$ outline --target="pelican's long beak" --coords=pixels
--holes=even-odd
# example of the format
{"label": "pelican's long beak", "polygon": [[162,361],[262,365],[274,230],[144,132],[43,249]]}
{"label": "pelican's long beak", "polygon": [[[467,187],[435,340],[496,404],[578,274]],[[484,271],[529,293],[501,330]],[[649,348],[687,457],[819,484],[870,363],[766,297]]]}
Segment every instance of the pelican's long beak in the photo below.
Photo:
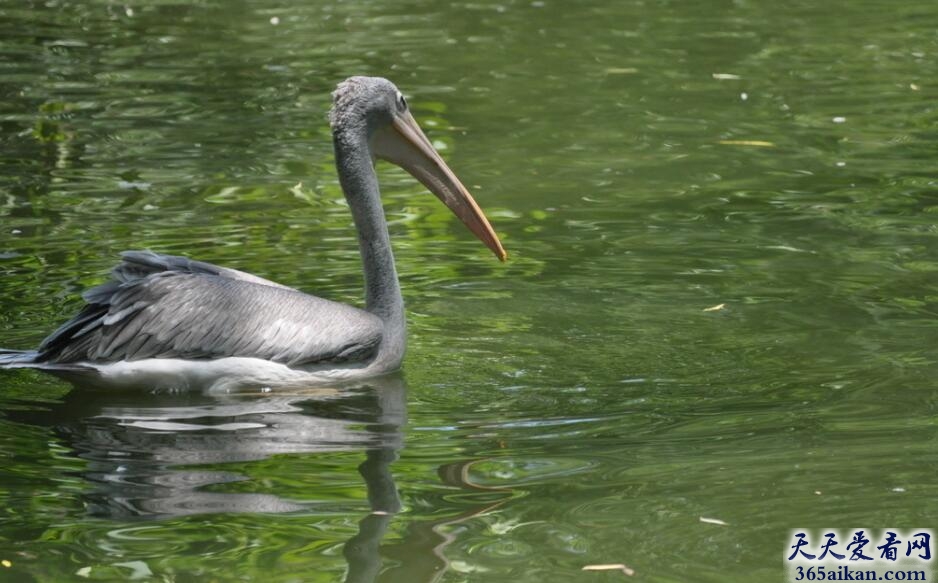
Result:
{"label": "pelican's long beak", "polygon": [[433,147],[409,111],[396,114],[390,127],[378,131],[373,135],[371,146],[376,156],[401,166],[439,198],[501,261],[506,261],[507,254],[488,220],[474,199]]}

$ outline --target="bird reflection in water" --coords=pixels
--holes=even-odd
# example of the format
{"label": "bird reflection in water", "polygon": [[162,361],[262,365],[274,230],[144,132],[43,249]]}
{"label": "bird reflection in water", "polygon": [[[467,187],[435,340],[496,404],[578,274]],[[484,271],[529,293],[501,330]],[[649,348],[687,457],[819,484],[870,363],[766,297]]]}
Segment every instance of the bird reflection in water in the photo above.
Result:
{"label": "bird reflection in water", "polygon": [[[444,549],[452,540],[442,527],[469,519],[503,504],[512,493],[495,489],[496,498],[443,519],[422,522],[400,514],[402,505],[391,469],[404,444],[403,431],[406,420],[406,386],[401,375],[389,375],[354,387],[305,389],[288,392],[214,394],[192,391],[181,393],[102,392],[83,387],[67,394],[62,402],[45,411],[23,410],[6,412],[10,421],[54,427],[70,449],[88,464],[82,476],[93,486],[86,496],[87,510],[94,516],[119,520],[157,519],[209,513],[310,513],[312,505],[271,494],[213,491],[210,487],[249,479],[233,471],[203,469],[199,466],[258,461],[279,454],[309,454],[363,450],[365,459],[358,468],[365,485],[371,512],[360,520],[358,532],[346,542],[343,553],[348,563],[346,583],[381,581],[436,582],[450,568]],[[475,490],[484,489],[471,483],[467,470],[472,461],[458,461],[439,468],[440,477],[449,486]],[[406,520],[405,536],[389,547],[380,543],[393,520]],[[394,556],[396,564],[385,569],[381,556]]]}

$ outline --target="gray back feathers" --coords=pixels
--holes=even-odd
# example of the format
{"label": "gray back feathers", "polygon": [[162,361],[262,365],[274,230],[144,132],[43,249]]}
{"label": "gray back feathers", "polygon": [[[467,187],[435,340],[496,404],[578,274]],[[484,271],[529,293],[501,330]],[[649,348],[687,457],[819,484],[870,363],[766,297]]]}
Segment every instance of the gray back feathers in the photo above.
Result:
{"label": "gray back feathers", "polygon": [[376,353],[382,337],[383,325],[378,317],[353,307],[315,297],[242,272],[184,258],[145,252],[123,253],[124,261],[114,269],[113,280],[84,293],[87,304],[81,312],[51,335],[40,346],[37,361],[62,363],[83,361],[106,362],[155,358],[212,359],[233,356],[258,358],[293,366],[366,361]]}

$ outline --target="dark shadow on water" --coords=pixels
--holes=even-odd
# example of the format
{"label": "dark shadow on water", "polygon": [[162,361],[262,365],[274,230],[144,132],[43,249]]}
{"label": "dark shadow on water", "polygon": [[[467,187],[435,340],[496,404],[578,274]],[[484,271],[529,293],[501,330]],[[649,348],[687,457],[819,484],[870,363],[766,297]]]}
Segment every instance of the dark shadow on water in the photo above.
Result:
{"label": "dark shadow on water", "polygon": [[[5,416],[13,422],[50,427],[86,465],[80,475],[92,486],[84,498],[91,516],[116,520],[155,520],[198,514],[310,512],[310,506],[272,494],[213,491],[214,486],[248,479],[241,474],[218,467],[224,464],[256,461],[280,454],[314,454],[341,451],[362,451],[365,459],[358,468],[365,485],[371,512],[359,521],[358,532],[349,539],[342,550],[348,564],[346,582],[399,581],[430,582],[439,580],[449,567],[444,548],[453,541],[439,527],[460,522],[500,505],[512,496],[504,491],[493,492],[495,498],[448,518],[426,521],[399,514],[402,506],[391,468],[403,448],[407,389],[403,376],[393,375],[339,390],[318,388],[266,393],[257,392],[225,394],[125,392],[101,391],[80,387],[44,409],[8,410]],[[440,468],[440,477],[448,486],[478,491],[466,471],[473,461],[456,461]],[[407,521],[403,539],[382,547],[383,537],[394,520]],[[385,565],[381,556],[392,558],[394,565]]]}
{"label": "dark shadow on water", "polygon": [[[395,513],[401,508],[389,468],[401,447],[406,416],[406,388],[401,377],[389,377],[339,391],[332,389],[307,389],[278,393],[205,394],[201,393],[102,392],[82,388],[69,392],[62,402],[45,411],[12,411],[8,415],[12,421],[51,426],[69,445],[76,455],[88,463],[82,475],[94,486],[86,502],[91,515],[121,520],[162,518],[207,513],[276,513],[309,510],[306,506],[269,494],[218,492],[205,487],[244,480],[242,474],[200,466],[263,460],[273,455],[365,450],[369,472],[364,475],[374,510]],[[379,468],[369,460],[384,460]],[[372,493],[372,480],[380,491]]]}

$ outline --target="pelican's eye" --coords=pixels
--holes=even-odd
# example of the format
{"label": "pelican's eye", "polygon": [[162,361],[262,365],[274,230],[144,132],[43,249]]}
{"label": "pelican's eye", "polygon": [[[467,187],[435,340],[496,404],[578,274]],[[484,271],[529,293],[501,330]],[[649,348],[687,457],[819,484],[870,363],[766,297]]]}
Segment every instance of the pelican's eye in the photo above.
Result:
{"label": "pelican's eye", "polygon": [[397,102],[398,108],[402,111],[406,111],[407,109],[407,103],[403,95],[399,92],[397,94]]}

